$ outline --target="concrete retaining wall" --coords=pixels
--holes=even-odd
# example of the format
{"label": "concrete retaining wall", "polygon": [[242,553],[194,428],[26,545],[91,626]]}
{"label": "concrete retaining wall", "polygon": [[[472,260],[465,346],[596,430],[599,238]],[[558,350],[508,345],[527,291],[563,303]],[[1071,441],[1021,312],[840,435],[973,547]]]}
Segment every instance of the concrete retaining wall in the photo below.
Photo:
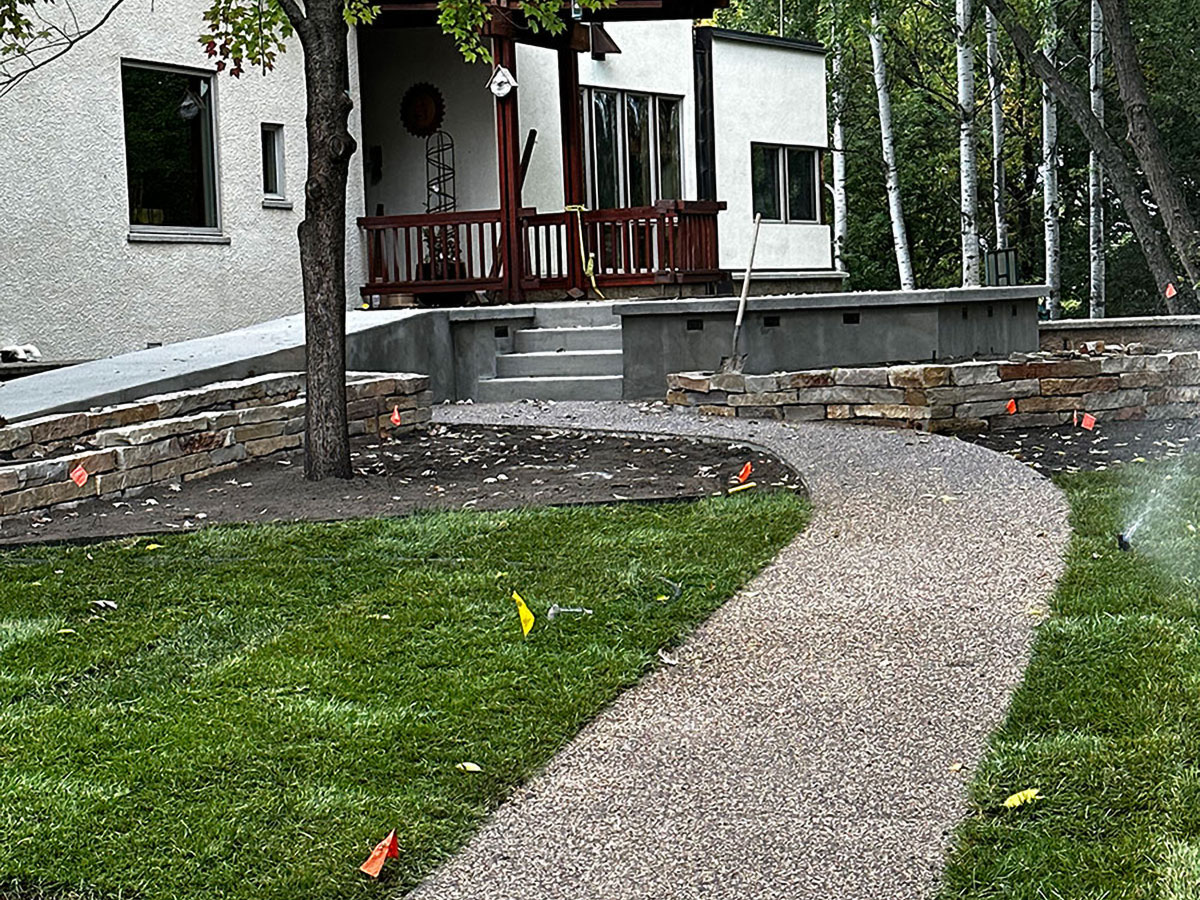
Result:
{"label": "concrete retaining wall", "polygon": [[[302,446],[305,408],[303,374],[287,372],[150,397],[131,403],[34,419],[0,428],[0,517],[93,497],[110,496],[151,485],[191,480],[231,470],[241,463]],[[407,432],[431,420],[431,394],[426,376],[391,373],[351,373],[346,386],[351,435]],[[70,478],[78,466],[88,475],[81,485]],[[398,409],[402,423],[395,427],[389,418]]]}
{"label": "concrete retaining wall", "polygon": [[1200,417],[1200,352],[1190,351],[1148,355],[1106,354],[1098,356],[1038,353],[1001,361],[822,369],[764,375],[717,375],[709,373],[681,373],[668,376],[668,403],[696,408],[701,414],[805,421],[832,420],[916,428],[929,431],[950,432],[1060,425],[1073,421],[1075,413],[1090,413],[1101,421]]}
{"label": "concrete retaining wall", "polygon": [[1104,341],[1107,345],[1140,343],[1156,351],[1189,350],[1200,349],[1200,316],[1163,316],[1159,317],[1136,317],[1101,319],[1063,320],[1041,323],[1039,327],[1040,347],[1046,351],[1071,350],[1086,342]]}
{"label": "concrete retaining wall", "polygon": [[[1047,289],[1035,286],[898,292],[850,293],[758,298],[749,301],[742,331],[741,349],[747,356],[746,370],[755,374],[826,366],[876,365],[890,362],[1002,357],[1014,352],[1032,352],[1038,348],[1037,302]],[[668,373],[713,368],[729,353],[738,300],[731,299],[615,303],[613,312],[621,317],[624,361],[624,396],[628,399],[660,398]]]}

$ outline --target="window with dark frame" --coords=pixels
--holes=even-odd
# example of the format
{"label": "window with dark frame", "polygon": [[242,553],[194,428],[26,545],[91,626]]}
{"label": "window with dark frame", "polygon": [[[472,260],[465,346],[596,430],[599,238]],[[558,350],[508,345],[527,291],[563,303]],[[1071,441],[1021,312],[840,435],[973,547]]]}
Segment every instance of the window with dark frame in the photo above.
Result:
{"label": "window with dark frame", "polygon": [[263,123],[261,129],[264,198],[270,200],[286,200],[283,130],[283,125]]}
{"label": "window with dark frame", "polygon": [[131,230],[143,231],[168,230],[217,230],[219,226],[217,207],[217,178],[214,131],[213,84],[211,75],[122,61],[122,92],[127,171],[129,222]]}
{"label": "window with dark frame", "polygon": [[753,214],[761,214],[765,221],[800,223],[820,223],[820,152],[813,148],[751,143],[751,167]]}
{"label": "window with dark frame", "polygon": [[593,208],[602,209],[649,206],[658,200],[679,199],[682,195],[681,130],[681,100],[677,97],[585,87],[582,91],[587,170],[588,194]]}

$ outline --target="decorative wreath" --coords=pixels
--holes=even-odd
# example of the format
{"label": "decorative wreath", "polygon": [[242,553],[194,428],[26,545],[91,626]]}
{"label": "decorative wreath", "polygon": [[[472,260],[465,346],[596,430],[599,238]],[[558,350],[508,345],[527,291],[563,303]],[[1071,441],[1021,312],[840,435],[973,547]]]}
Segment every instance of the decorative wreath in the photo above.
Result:
{"label": "decorative wreath", "polygon": [[443,97],[439,90],[430,83],[417,83],[408,89],[401,102],[401,122],[409,133],[417,137],[427,137],[438,131],[443,123],[445,112],[445,105]]}

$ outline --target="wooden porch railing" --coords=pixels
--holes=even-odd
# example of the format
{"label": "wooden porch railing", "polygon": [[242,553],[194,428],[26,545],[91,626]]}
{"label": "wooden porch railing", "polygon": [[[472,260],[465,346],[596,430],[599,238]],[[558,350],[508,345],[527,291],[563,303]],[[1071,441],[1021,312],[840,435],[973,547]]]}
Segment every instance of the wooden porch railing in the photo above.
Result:
{"label": "wooden porch railing", "polygon": [[500,251],[502,236],[500,212],[495,210],[358,218],[358,225],[367,233],[368,283],[360,289],[363,295],[398,293],[466,292],[477,290],[496,290],[504,287],[503,255]]}
{"label": "wooden porch railing", "polygon": [[[722,277],[718,253],[717,215],[726,205],[722,202],[671,200],[637,208],[543,213],[523,209],[519,216],[522,268],[520,283],[523,288],[560,290],[588,284],[584,271],[590,256],[597,287],[712,282]],[[361,289],[363,294],[458,292],[504,289],[508,280],[502,268],[502,234],[500,210],[437,214],[359,218],[367,237],[369,282]]]}

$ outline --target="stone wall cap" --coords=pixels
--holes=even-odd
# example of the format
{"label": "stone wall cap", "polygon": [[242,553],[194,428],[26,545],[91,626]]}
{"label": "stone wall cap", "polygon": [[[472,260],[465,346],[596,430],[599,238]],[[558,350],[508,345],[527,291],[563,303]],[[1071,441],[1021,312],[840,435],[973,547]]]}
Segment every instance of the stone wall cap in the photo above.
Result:
{"label": "stone wall cap", "polygon": [[[747,310],[753,312],[838,308],[945,305],[968,303],[1039,299],[1048,295],[1049,289],[1044,285],[1001,287],[933,289],[905,291],[849,292],[750,297],[747,302]],[[738,299],[733,297],[705,299],[628,301],[614,303],[612,309],[616,316],[699,314],[723,314],[737,311]]]}

